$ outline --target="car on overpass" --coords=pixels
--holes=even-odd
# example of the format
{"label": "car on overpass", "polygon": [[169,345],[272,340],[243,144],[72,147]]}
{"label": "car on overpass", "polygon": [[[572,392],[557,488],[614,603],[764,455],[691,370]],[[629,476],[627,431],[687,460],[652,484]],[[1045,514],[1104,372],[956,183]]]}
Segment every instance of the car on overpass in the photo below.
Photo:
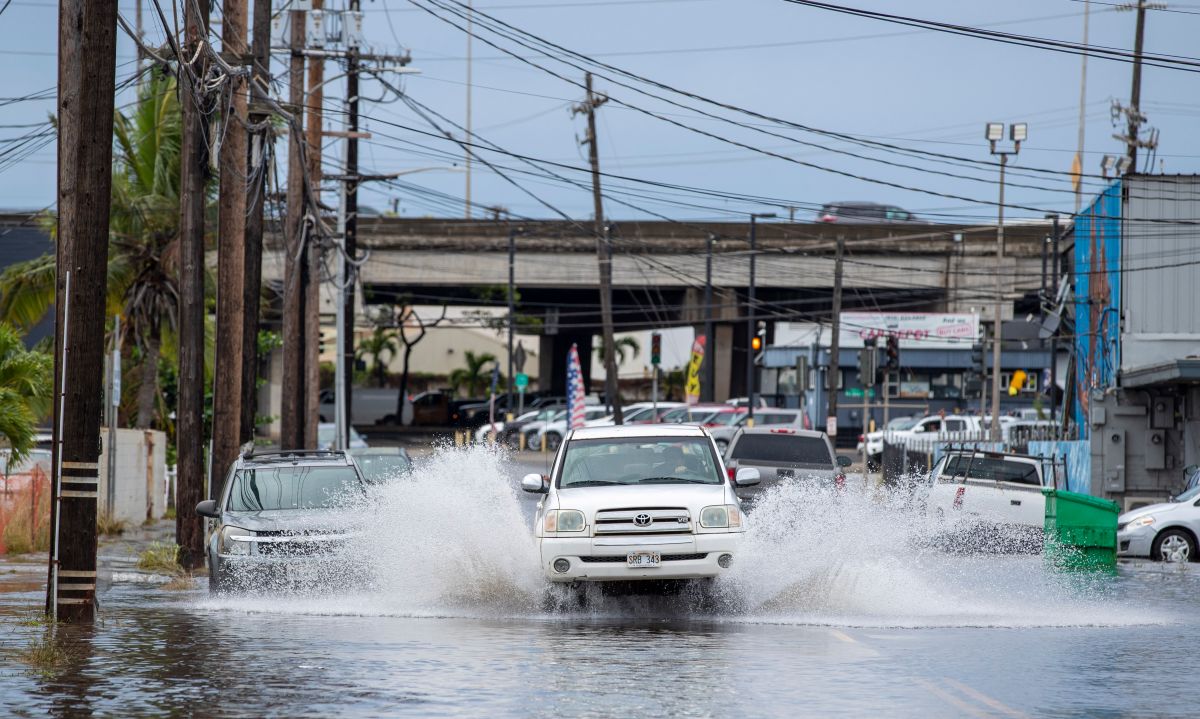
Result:
{"label": "car on overpass", "polygon": [[727,571],[738,556],[745,525],[735,487],[757,484],[758,472],[752,468],[739,471],[733,483],[726,481],[725,469],[710,435],[703,427],[675,425],[630,425],[575,429],[568,434],[556,456],[549,475],[530,474],[521,479],[522,490],[543,495],[535,514],[534,529],[543,574],[554,583],[713,579]]}
{"label": "car on overpass", "polygon": [[817,215],[820,222],[850,224],[930,224],[919,219],[909,211],[895,206],[871,202],[853,201],[842,201],[823,205]]}

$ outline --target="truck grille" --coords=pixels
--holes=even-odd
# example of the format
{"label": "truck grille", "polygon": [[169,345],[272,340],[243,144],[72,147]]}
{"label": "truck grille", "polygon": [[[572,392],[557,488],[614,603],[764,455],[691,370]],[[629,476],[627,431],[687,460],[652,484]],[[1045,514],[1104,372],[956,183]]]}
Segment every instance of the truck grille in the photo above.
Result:
{"label": "truck grille", "polygon": [[634,508],[602,510],[597,512],[595,520],[595,535],[681,534],[691,532],[690,516],[687,508]]}
{"label": "truck grille", "polygon": [[345,536],[337,534],[276,531],[257,532],[254,543],[260,556],[286,557],[303,557],[328,554],[340,548],[345,543]]}
{"label": "truck grille", "polygon": [[[626,563],[627,559],[627,555],[611,556],[588,556],[579,558],[582,563]],[[699,560],[707,557],[707,553],[694,553],[692,554],[665,554],[661,555],[661,560],[665,562],[672,561]]]}

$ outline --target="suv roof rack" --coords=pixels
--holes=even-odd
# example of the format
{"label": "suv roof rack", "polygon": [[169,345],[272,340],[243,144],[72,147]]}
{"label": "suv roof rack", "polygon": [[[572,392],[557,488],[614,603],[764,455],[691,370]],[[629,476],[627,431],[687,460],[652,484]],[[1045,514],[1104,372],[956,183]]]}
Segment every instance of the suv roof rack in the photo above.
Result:
{"label": "suv roof rack", "polygon": [[323,449],[302,449],[298,450],[284,450],[248,451],[242,454],[242,458],[246,460],[255,460],[269,458],[300,457],[345,456],[345,450]]}

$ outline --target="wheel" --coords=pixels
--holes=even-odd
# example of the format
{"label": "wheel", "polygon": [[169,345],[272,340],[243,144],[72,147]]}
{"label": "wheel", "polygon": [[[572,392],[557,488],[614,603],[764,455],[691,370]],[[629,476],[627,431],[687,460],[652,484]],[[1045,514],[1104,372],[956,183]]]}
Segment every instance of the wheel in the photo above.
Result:
{"label": "wheel", "polygon": [[728,448],[729,444],[727,440],[721,439],[716,439],[715,443],[718,450],[721,455],[724,455]]}
{"label": "wheel", "polygon": [[527,440],[526,444],[527,448],[533,451],[540,451],[541,447],[540,440],[537,434],[532,432],[527,435]]}
{"label": "wheel", "polygon": [[556,451],[561,444],[562,438],[558,433],[552,432],[545,434],[544,439],[548,451]]}
{"label": "wheel", "polygon": [[1191,535],[1183,529],[1172,528],[1160,532],[1156,537],[1152,545],[1151,558],[1158,561],[1171,562],[1182,562],[1194,561],[1197,555],[1195,541]]}

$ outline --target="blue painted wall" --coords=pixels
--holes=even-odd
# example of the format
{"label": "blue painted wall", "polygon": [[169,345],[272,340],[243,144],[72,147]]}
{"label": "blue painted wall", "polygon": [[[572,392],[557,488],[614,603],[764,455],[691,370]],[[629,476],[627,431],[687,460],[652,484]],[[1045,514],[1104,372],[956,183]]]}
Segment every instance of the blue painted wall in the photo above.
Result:
{"label": "blue painted wall", "polygon": [[1075,309],[1075,350],[1076,364],[1074,416],[1082,438],[1086,438],[1088,430],[1087,411],[1088,396],[1091,389],[1113,387],[1119,365],[1121,230],[1122,201],[1121,180],[1116,180],[1076,219],[1074,235]]}

